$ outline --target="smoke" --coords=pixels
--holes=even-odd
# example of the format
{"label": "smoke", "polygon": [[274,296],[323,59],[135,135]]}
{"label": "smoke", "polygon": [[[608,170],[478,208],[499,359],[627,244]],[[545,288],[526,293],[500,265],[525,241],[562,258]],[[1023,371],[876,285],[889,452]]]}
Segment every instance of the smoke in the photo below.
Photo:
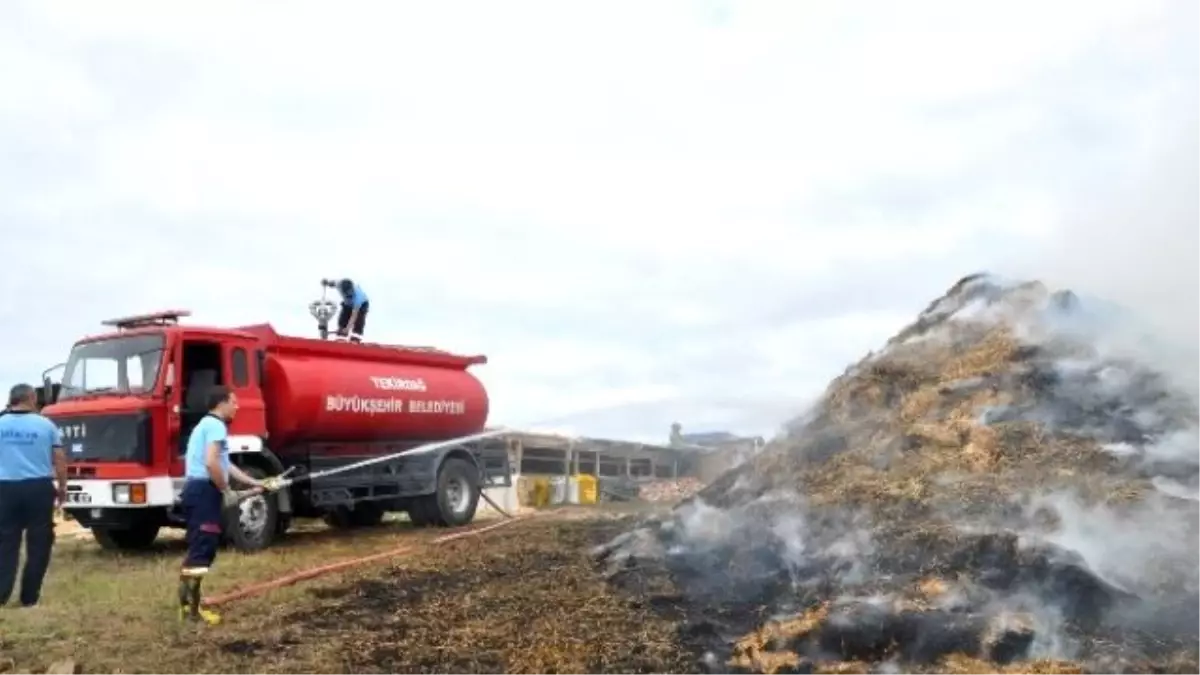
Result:
{"label": "smoke", "polygon": [[[983,410],[983,421],[1020,420],[1036,422],[1044,432],[1069,434],[1092,440],[1113,455],[1117,469],[1147,479],[1141,494],[1120,495],[1118,483],[1111,481],[1111,492],[1089,495],[1058,491],[1027,490],[1022,518],[992,524],[1019,532],[1024,546],[1049,546],[1118,592],[1121,598],[1107,619],[1126,630],[1141,629],[1162,639],[1193,639],[1198,632],[1200,593],[1200,521],[1195,505],[1200,474],[1200,436],[1194,378],[1195,352],[1187,359],[1156,336],[1139,336],[1137,323],[1130,310],[1104,300],[1061,293],[1048,295],[1041,286],[983,279],[974,282],[991,286],[975,300],[957,302],[963,308],[950,313],[956,320],[1005,325],[1036,351],[1023,364],[1022,378],[1037,383],[1038,395],[1020,404]],[[1195,327],[1178,318],[1197,315],[1194,299],[1188,307],[1160,298],[1138,298],[1138,294],[1179,284],[1195,299],[1197,280],[1177,269],[1147,270],[1124,295],[1128,302],[1149,302],[1148,318],[1156,316],[1168,339],[1194,339]],[[1036,595],[1025,597],[1026,610],[1048,626],[1059,609],[1048,602],[1039,607]],[[1191,183],[1191,238],[1196,239],[1196,182]],[[1066,639],[1045,655],[1064,656],[1073,653]],[[1136,250],[1145,253],[1169,248],[1161,241]],[[1013,302],[1015,291],[1031,291],[1022,302]],[[1168,220],[1165,225],[1183,230],[1183,220]],[[947,332],[953,322],[938,327]],[[1178,196],[1182,189],[1166,191]]]}
{"label": "smoke", "polygon": [[1200,393],[1200,369],[1194,367],[1200,354],[1200,312],[1193,311],[1196,289],[1200,289],[1200,265],[1195,257],[1200,248],[1200,192],[1194,188],[1200,169],[1200,99],[1193,82],[1200,71],[1200,51],[1185,27],[1200,22],[1200,7],[1192,2],[1168,1],[1159,6],[1158,23],[1142,48],[1123,53],[1128,68],[1144,73],[1139,103],[1113,134],[1123,139],[1108,156],[1097,151],[1096,160],[1105,163],[1105,171],[1092,172],[1090,181],[1061,177],[1069,189],[1054,186],[1061,215],[1044,245],[1003,266],[1017,274],[1110,300],[1135,312],[1141,333],[1151,332],[1156,336],[1151,343],[1131,334],[1113,335],[1161,371],[1168,372],[1192,394]]}
{"label": "smoke", "polygon": [[[703,615],[727,621],[720,633],[727,646],[765,606],[777,616],[825,607],[825,619],[802,636],[771,639],[811,658],[931,663],[951,652],[977,654],[1000,663],[1016,658],[1079,658],[1114,669],[1163,653],[1163,644],[1195,643],[1200,595],[1196,491],[1200,469],[1197,400],[1162,364],[1171,354],[1155,336],[1140,336],[1127,308],[1104,300],[984,275],[964,279],[879,352],[846,371],[819,405],[797,418],[763,451],[719,478],[697,498],[603,550],[613,576],[662,563],[685,596],[705,607]],[[1011,433],[1012,424],[1036,426],[1036,440],[1006,439],[993,451],[1016,460],[1002,476],[960,464],[977,439]],[[917,393],[938,397],[923,416],[903,422],[895,409]],[[931,447],[906,445],[916,428],[958,430],[941,435]],[[951,426],[947,413],[965,403],[973,429]],[[911,471],[932,458],[945,468],[923,480]],[[1001,333],[1018,339],[1013,351],[995,350]],[[874,405],[854,401],[855,391],[878,391]],[[990,496],[965,503],[971,489]],[[982,367],[958,376],[973,358]],[[857,490],[839,483],[864,477]],[[754,656],[738,646],[735,658]],[[1140,643],[1127,636],[1150,635]]]}
{"label": "smoke", "polygon": [[[1136,503],[1119,508],[1088,503],[1077,495],[1056,493],[1037,496],[1034,504],[1057,517],[1058,529],[1046,535],[1030,533],[1079,554],[1093,573],[1138,598],[1115,611],[1109,620],[1163,639],[1179,637],[1194,644],[1198,617],[1197,491],[1200,450],[1195,414],[1200,387],[1200,156],[1200,106],[1193,81],[1174,109],[1175,120],[1165,121],[1141,162],[1130,164],[1115,183],[1080,195],[1050,246],[1026,262],[1044,280],[1113,301],[1105,320],[1070,326],[1078,336],[1087,336],[1097,349],[1096,361],[1109,361],[1108,376],[1094,379],[1093,395],[1120,402],[1131,427],[1151,431],[1143,440],[1108,438],[1105,447],[1119,460],[1130,461],[1149,478],[1150,490]],[[1147,380],[1110,361],[1122,357],[1162,375],[1188,395],[1175,405],[1162,405]]]}
{"label": "smoke", "polygon": [[668,565],[691,597],[724,601],[734,597],[744,602],[774,605],[783,588],[795,593],[833,585],[844,588],[856,587],[870,580],[866,565],[875,551],[866,520],[846,513],[823,514],[821,522],[813,522],[814,515],[798,492],[788,490],[766,493],[743,504],[719,508],[697,498],[685,502],[667,518],[652,520],[595,551],[606,561],[609,575],[618,575],[628,567],[654,560]]}
{"label": "smoke", "polygon": [[1081,500],[1069,494],[1054,493],[1038,496],[1031,505],[1035,512],[1044,509],[1056,518],[1056,526],[1043,534],[1033,531],[1026,533],[1030,541],[1046,542],[1078,554],[1088,569],[1106,582],[1123,591],[1145,598],[1156,598],[1165,594],[1196,594],[1198,589],[1197,570],[1200,564],[1195,544],[1197,536],[1195,521],[1184,516],[1195,507],[1170,504],[1169,500],[1153,494],[1132,508],[1123,511],[1103,505],[1084,507]]}
{"label": "smoke", "polygon": [[[986,515],[951,512],[952,503],[934,515],[951,524],[960,543],[950,550],[907,551],[873,526],[867,512],[817,507],[799,484],[790,492],[778,489],[771,457],[756,456],[721,479],[705,494],[663,520],[649,523],[609,550],[609,572],[619,577],[658,561],[670,569],[682,593],[722,625],[706,648],[727,647],[766,606],[776,617],[830,603],[829,620],[807,647],[794,640],[789,648],[835,658],[893,659],[877,645],[903,642],[904,660],[920,662],[925,650],[973,650],[1001,662],[1009,651],[1031,658],[1082,658],[1100,670],[1116,670],[1182,643],[1194,650],[1200,615],[1200,557],[1197,553],[1200,446],[1196,417],[1200,383],[1200,107],[1193,85],[1139,154],[1105,178],[1069,192],[1056,229],[1042,247],[997,267],[1013,278],[1040,279],[1046,286],[986,277],[968,281],[932,305],[916,324],[872,358],[847,370],[846,378],[863,378],[868,366],[915,356],[903,365],[914,373],[930,370],[922,355],[937,350],[967,348],[985,331],[1003,324],[1031,350],[1012,370],[946,384],[940,394],[948,399],[990,387],[1007,392],[1034,391],[976,411],[981,426],[1031,421],[1043,434],[1073,436],[1096,443],[1112,456],[1110,466],[1048,466],[1046,472],[1076,473],[1084,491],[1047,488],[1032,479],[1015,498],[1015,514],[1000,502]],[[762,455],[798,453],[786,440],[830,436],[830,443],[805,443],[808,454],[827,447],[829,458],[846,449],[849,425],[819,426],[820,404],[787,424],[781,441]],[[934,611],[913,612],[911,569],[925,570],[934,558],[958,561],[942,570],[945,587],[923,599]],[[947,473],[934,477],[935,490],[960,478]],[[1052,295],[1045,287],[1072,291]]]}

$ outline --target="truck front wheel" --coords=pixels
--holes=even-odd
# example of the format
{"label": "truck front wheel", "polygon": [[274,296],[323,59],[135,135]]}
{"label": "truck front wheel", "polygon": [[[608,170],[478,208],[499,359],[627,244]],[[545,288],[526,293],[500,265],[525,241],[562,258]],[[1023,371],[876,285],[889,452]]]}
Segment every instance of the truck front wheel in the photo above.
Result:
{"label": "truck front wheel", "polygon": [[[245,552],[259,551],[270,546],[278,532],[279,521],[280,517],[277,498],[274,494],[257,494],[241,501],[236,509],[232,509],[225,514],[224,530],[227,541],[237,550]],[[259,479],[267,477],[267,473],[255,466],[247,466],[242,469],[249,475]]]}
{"label": "truck front wheel", "polygon": [[110,528],[92,528],[93,537],[103,550],[118,551],[144,550],[150,547],[156,539],[160,529],[159,525],[136,525],[129,528],[114,529]]}

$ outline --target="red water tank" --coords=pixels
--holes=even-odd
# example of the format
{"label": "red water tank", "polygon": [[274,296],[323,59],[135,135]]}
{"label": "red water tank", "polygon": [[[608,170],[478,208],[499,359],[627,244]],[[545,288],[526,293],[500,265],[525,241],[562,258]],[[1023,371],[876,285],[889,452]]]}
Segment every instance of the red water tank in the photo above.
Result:
{"label": "red water tank", "polygon": [[394,348],[327,343],[305,339],[281,338],[267,349],[263,389],[269,446],[277,452],[305,443],[426,442],[449,439],[482,431],[487,421],[489,402],[485,388],[466,368],[471,358],[435,353],[426,355]]}

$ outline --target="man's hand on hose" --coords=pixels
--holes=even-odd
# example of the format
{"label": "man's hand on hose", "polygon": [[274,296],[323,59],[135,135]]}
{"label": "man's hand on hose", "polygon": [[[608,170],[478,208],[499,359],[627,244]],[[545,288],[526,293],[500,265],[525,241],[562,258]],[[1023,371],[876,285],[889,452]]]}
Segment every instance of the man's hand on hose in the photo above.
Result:
{"label": "man's hand on hose", "polygon": [[255,487],[245,490],[237,490],[227,487],[222,493],[222,498],[223,508],[231,509],[236,507],[246,498],[263,493],[263,488],[259,487]]}

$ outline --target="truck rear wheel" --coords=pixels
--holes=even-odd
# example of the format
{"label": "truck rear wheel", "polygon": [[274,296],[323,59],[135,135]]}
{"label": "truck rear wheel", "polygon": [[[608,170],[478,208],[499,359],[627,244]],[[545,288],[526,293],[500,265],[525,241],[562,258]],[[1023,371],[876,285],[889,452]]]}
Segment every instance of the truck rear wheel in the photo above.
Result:
{"label": "truck rear wheel", "polygon": [[103,550],[115,551],[144,550],[151,546],[156,539],[160,529],[159,525],[137,525],[130,528],[115,529],[109,528],[93,528],[92,533],[94,538]]}
{"label": "truck rear wheel", "polygon": [[414,525],[421,527],[430,525],[455,527],[470,523],[474,517],[479,498],[478,471],[472,463],[459,457],[450,457],[444,461],[439,470],[436,493],[415,499],[410,508],[409,515]]}
{"label": "truck rear wheel", "polygon": [[[245,552],[259,551],[270,546],[278,533],[279,515],[277,496],[273,494],[257,494],[241,501],[236,509],[232,509],[225,514],[224,530],[227,541],[237,550]],[[241,467],[250,476],[260,479],[267,476],[266,472],[254,466]]]}

